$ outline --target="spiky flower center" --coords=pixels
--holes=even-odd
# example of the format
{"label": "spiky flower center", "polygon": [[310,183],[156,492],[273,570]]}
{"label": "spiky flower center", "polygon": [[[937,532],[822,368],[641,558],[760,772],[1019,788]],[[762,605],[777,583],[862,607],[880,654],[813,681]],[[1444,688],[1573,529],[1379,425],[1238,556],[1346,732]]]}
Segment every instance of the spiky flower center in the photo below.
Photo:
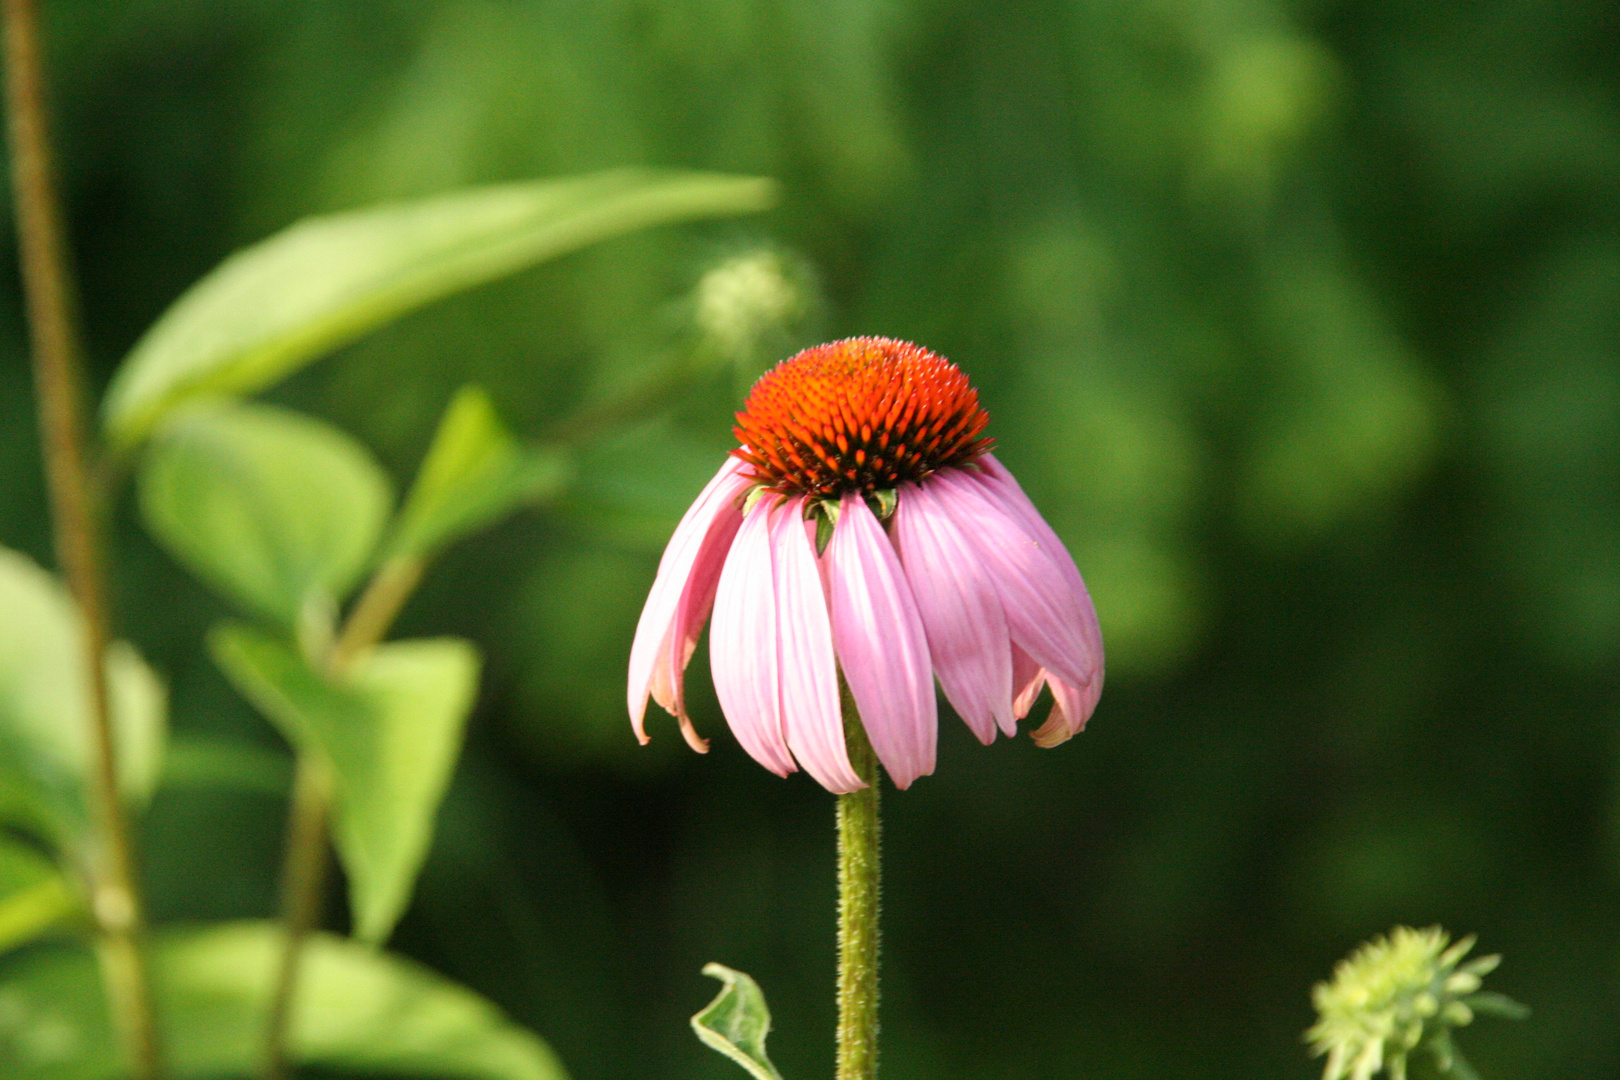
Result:
{"label": "spiky flower center", "polygon": [[964,465],[990,449],[993,441],[980,435],[989,420],[966,376],[949,361],[919,346],[886,338],[861,337],[810,348],[782,362],[759,379],[738,415],[734,433],[742,445],[734,454],[757,469],[764,487],[783,494],[828,499],[853,490],[870,494],[921,479],[943,468]]}

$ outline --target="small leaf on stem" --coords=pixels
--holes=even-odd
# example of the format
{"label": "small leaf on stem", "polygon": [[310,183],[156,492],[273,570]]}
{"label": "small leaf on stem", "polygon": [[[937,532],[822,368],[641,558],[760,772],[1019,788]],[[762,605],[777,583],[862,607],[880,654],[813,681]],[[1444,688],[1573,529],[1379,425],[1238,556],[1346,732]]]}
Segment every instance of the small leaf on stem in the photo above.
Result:
{"label": "small leaf on stem", "polygon": [[486,392],[478,386],[462,387],[446,410],[386,548],[387,557],[425,557],[454,540],[496,520],[525,503],[538,502],[559,492],[569,475],[567,459],[559,449],[522,447],[502,425]]}
{"label": "small leaf on stem", "polygon": [[746,974],[712,962],[702,968],[703,974],[719,979],[725,984],[718,996],[704,1009],[692,1017],[691,1025],[701,1041],[739,1064],[757,1080],[783,1080],[765,1053],[765,1040],[771,1024],[769,1011],[762,992],[756,982]]}
{"label": "small leaf on stem", "polygon": [[385,939],[405,909],[432,837],[437,812],[460,750],[464,724],[475,695],[479,664],[471,644],[453,638],[395,642],[365,651],[340,680],[317,672],[287,644],[241,624],[222,624],[212,631],[209,642],[217,662],[240,692],[272,720],[302,753],[314,753],[330,763],[335,774],[334,840],[349,881],[356,936],[371,943]]}

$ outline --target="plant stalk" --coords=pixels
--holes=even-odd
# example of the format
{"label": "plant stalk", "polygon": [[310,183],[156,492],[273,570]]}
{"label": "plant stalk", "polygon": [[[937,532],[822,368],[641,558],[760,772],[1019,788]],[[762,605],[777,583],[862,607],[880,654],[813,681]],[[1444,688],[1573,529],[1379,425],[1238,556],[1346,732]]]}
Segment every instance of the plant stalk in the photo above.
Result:
{"label": "plant stalk", "polygon": [[[282,872],[282,916],[284,940],[268,1021],[264,1075],[267,1080],[287,1080],[289,1073],[289,1035],[303,948],[319,917],[327,873],[332,781],[329,764],[300,754],[289,815],[286,852]],[[416,556],[399,556],[384,563],[373,575],[320,662],[329,677],[340,677],[361,653],[380,642],[423,577],[426,561]],[[547,430],[548,441],[571,444],[586,440],[611,423],[636,414],[665,399],[693,370],[691,363],[683,360],[654,375],[648,382]]]}
{"label": "plant stalk", "polygon": [[102,972],[113,1020],[134,1078],[152,1080],[161,1074],[161,1050],[141,936],[143,922],[130,828],[119,794],[114,741],[105,672],[105,655],[110,633],[96,500],[84,441],[75,304],[56,193],[47,122],[37,3],[33,0],[4,0],[7,118],[22,279],[32,346],[41,439],[58,565],[81,613],[90,721],[92,815],[97,830],[88,870]]}
{"label": "plant stalk", "polygon": [[[299,754],[290,807],[282,879],[283,943],[269,1010],[264,1071],[267,1080],[284,1080],[291,1075],[289,1033],[304,948],[319,919],[329,867],[329,828],[333,780],[330,765],[314,753]],[[420,581],[425,565],[416,557],[398,557],[382,564],[371,579],[320,662],[329,677],[340,678],[360,655],[381,641]]]}
{"label": "plant stalk", "polygon": [[844,696],[845,733],[850,763],[867,787],[838,797],[837,806],[839,907],[837,1004],[838,1010],[836,1080],[874,1080],[877,1075],[880,929],[880,854],[879,777],[876,759],[847,689]]}
{"label": "plant stalk", "polygon": [[314,754],[304,753],[298,757],[288,822],[281,905],[284,936],[269,1013],[266,1047],[266,1075],[279,1079],[290,1075],[287,1035],[305,942],[318,921],[328,868],[327,846],[328,842],[327,819],[331,797],[331,774],[329,765]]}

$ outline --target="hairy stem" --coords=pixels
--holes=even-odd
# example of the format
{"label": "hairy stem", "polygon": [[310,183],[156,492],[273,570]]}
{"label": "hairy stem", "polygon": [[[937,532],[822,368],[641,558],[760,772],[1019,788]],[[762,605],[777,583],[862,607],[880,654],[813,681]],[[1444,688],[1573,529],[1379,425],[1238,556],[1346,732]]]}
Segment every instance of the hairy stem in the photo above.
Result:
{"label": "hairy stem", "polygon": [[100,551],[99,521],[82,428],[79,356],[74,320],[75,310],[48,140],[37,8],[35,0],[4,0],[7,115],[21,269],[32,347],[41,436],[57,560],[83,619],[83,665],[88,684],[92,767],[91,802],[96,831],[87,869],[104,981],[114,1019],[133,1077],[150,1080],[160,1075],[161,1052],[141,938],[142,923],[130,829],[118,791],[116,761],[104,665],[110,631]]}
{"label": "hairy stem", "polygon": [[[283,1080],[290,1075],[289,1033],[304,947],[320,916],[328,870],[329,821],[332,798],[332,776],[329,764],[314,753],[300,753],[289,814],[282,878],[282,918],[284,939],[269,1011],[264,1072],[268,1080]],[[379,643],[420,581],[425,565],[416,557],[391,559],[378,569],[355,604],[321,662],[328,676],[340,677],[364,651]]]}
{"label": "hairy stem", "polygon": [[874,1080],[877,1072],[879,981],[880,850],[879,779],[876,758],[847,690],[844,696],[845,735],[851,766],[868,787],[837,797],[839,913],[838,944],[838,973],[837,1080]]}

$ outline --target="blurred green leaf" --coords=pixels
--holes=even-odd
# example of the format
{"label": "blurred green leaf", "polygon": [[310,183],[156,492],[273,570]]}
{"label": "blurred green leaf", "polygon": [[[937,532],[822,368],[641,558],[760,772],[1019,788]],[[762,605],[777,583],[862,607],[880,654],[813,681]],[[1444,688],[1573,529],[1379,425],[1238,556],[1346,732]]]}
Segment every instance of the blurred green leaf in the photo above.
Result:
{"label": "blurred green leaf", "polygon": [[127,448],[150,433],[161,417],[182,402],[201,395],[246,393],[267,386],[321,355],[418,306],[601,240],[659,223],[762,210],[773,200],[773,186],[764,179],[697,173],[657,173],[617,170],[582,177],[486,187],[305,220],[232,256],[181,297],[138,342],[114,378],[104,405],[104,426],[113,443]]}
{"label": "blurred green leaf", "polygon": [[[315,935],[307,943],[290,1040],[294,1060],[301,1065],[371,1074],[465,1080],[563,1080],[566,1074],[549,1049],[534,1035],[513,1024],[488,1001],[410,961],[327,935]],[[240,922],[160,935],[153,950],[160,1013],[170,1020],[165,1029],[170,1075],[184,1079],[249,1074],[262,1064],[264,1020],[282,937],[280,927],[264,922]],[[66,947],[32,954],[7,971],[0,993],[0,1072],[12,1080],[112,1080],[127,1074],[110,1032],[95,959],[87,949]]]}
{"label": "blurred green leaf", "polygon": [[479,663],[472,645],[454,638],[408,641],[380,646],[363,655],[340,681],[324,678],[284,643],[240,624],[222,624],[209,635],[214,656],[235,686],[273,721],[294,744],[329,761],[336,776],[335,842],[347,873],[357,937],[371,942],[385,939],[404,910],[431,841],[436,815],[460,748],[464,722],[475,697]]}
{"label": "blurred green leaf", "polygon": [[194,735],[178,736],[170,741],[166,752],[162,782],[166,787],[221,788],[254,792],[273,797],[286,797],[290,789],[293,773],[293,764],[284,751],[238,740]]}
{"label": "blurred green leaf", "polygon": [[490,523],[519,506],[556,494],[568,477],[568,467],[562,452],[543,448],[525,449],[503,427],[486,392],[478,386],[463,387],[448,407],[402,510],[396,530],[387,547],[390,557],[408,556],[423,557],[459,537]]}
{"label": "blurred green leaf", "polygon": [[771,1023],[769,1011],[762,992],[755,981],[745,973],[711,962],[702,969],[704,973],[725,983],[720,993],[708,1006],[692,1017],[691,1025],[701,1041],[739,1064],[757,1080],[783,1080],[766,1055],[765,1042]]}
{"label": "blurred green leaf", "polygon": [[79,909],[78,898],[56,865],[39,852],[15,840],[0,837],[0,955],[31,940]]}
{"label": "blurred green leaf", "polygon": [[327,610],[349,590],[370,561],[392,496],[388,479],[363,447],[335,427],[284,409],[252,403],[212,403],[189,410],[166,427],[147,452],[140,475],[140,500],[146,523],[174,555],[205,580],[251,610],[294,628],[311,606]]}
{"label": "blurred green leaf", "polygon": [[[55,578],[18,553],[0,547],[0,816],[62,843],[82,836],[86,825],[88,784],[93,768],[89,736],[88,688],[84,677],[80,620],[68,593]],[[150,796],[160,770],[166,729],[166,691],[156,676],[126,642],[114,642],[106,656],[107,685],[115,731],[120,786],[125,798],[138,803]]]}

